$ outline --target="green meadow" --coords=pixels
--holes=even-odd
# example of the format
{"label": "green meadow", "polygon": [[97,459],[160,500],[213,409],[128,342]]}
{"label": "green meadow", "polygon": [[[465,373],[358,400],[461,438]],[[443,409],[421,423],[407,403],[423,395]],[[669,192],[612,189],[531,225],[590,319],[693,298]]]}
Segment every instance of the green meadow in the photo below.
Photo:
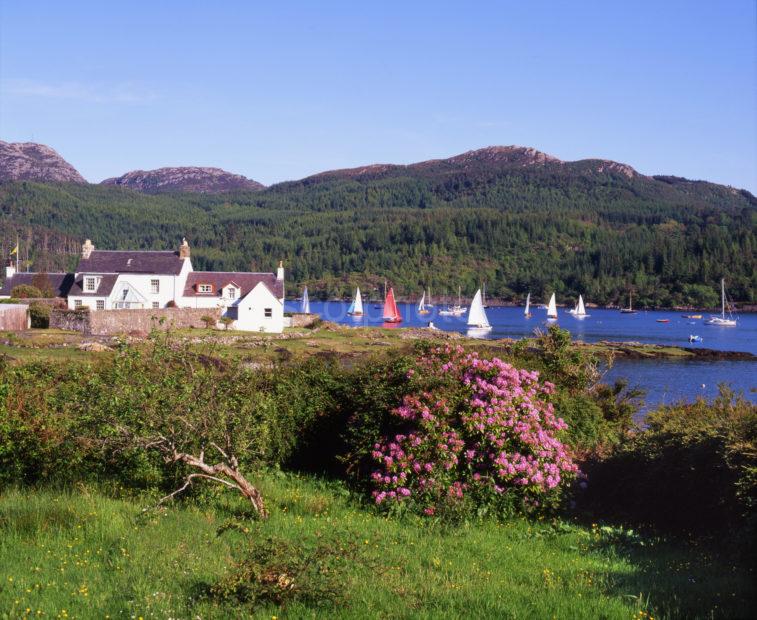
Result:
{"label": "green meadow", "polygon": [[[257,479],[272,509],[269,521],[253,520],[246,505],[231,492],[209,493],[153,510],[156,497],[120,497],[113,488],[106,494],[84,485],[66,490],[8,490],[0,498],[0,617],[7,618],[233,618],[373,617],[396,618],[584,618],[747,617],[751,610],[753,575],[697,546],[645,538],[628,531],[599,524],[578,525],[562,521],[516,519],[501,523],[486,520],[451,526],[411,517],[388,518],[361,504],[338,484],[274,472]],[[290,545],[307,560],[308,549],[323,541],[335,555],[317,571],[331,571],[331,575],[298,574],[292,566],[270,563],[276,578],[293,579],[292,596],[280,605],[270,601],[246,602],[214,592],[212,588],[257,546],[268,540]],[[309,588],[322,599],[311,601]]]}

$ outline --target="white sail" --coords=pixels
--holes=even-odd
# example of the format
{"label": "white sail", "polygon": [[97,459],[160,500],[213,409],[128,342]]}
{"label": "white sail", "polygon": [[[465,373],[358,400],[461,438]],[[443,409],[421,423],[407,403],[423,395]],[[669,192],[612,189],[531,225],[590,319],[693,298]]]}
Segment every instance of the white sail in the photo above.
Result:
{"label": "white sail", "polygon": [[547,312],[547,317],[553,319],[557,319],[556,296],[554,292],[549,301]]}
{"label": "white sail", "polygon": [[467,323],[468,326],[479,328],[490,328],[491,326],[488,320],[485,310],[483,306],[481,289],[478,289],[469,308]]}
{"label": "white sail", "polygon": [[310,307],[309,300],[308,291],[307,287],[304,287],[301,304],[301,312],[308,314],[310,313]]}
{"label": "white sail", "polygon": [[363,315],[363,305],[360,291],[359,286],[356,290],[355,296],[348,310],[348,315]]}
{"label": "white sail", "polygon": [[585,305],[583,300],[582,295],[579,295],[579,298],[575,313],[579,316],[583,316],[586,315]]}
{"label": "white sail", "polygon": [[524,315],[529,316],[530,314],[530,291],[527,295],[526,303],[524,313]]}
{"label": "white sail", "polygon": [[424,291],[417,307],[418,311],[424,311],[425,309],[425,291]]}

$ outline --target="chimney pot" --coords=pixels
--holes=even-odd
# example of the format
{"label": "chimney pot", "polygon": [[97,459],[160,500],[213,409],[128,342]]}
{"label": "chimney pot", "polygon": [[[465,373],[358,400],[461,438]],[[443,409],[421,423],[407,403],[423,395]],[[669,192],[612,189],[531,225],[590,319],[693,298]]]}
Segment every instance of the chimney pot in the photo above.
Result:
{"label": "chimney pot", "polygon": [[90,239],[86,239],[82,247],[82,251],[81,255],[82,259],[87,259],[90,257],[91,253],[95,248]]}

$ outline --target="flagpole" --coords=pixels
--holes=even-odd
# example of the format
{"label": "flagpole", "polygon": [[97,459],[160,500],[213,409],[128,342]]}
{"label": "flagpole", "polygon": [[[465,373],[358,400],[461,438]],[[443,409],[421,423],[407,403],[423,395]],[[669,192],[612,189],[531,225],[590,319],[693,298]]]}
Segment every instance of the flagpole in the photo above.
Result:
{"label": "flagpole", "polygon": [[19,236],[17,232],[16,258],[16,273],[19,273],[19,257],[20,251],[19,240]]}

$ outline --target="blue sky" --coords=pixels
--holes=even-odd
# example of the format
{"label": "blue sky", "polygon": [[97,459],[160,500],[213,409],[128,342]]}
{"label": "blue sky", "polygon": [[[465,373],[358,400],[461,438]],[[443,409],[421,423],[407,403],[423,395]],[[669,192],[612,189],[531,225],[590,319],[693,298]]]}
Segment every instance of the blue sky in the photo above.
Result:
{"label": "blue sky", "polygon": [[38,141],[54,147],[91,182],[132,170],[174,165],[213,165],[271,184],[329,169],[379,162],[410,163],[495,144],[532,146],[566,160],[599,157],[625,162],[644,173],[673,174],[725,183],[757,192],[757,17],[754,0],[621,2],[568,1],[432,2],[301,2],[116,2],[0,0],[0,138],[9,141]]}

